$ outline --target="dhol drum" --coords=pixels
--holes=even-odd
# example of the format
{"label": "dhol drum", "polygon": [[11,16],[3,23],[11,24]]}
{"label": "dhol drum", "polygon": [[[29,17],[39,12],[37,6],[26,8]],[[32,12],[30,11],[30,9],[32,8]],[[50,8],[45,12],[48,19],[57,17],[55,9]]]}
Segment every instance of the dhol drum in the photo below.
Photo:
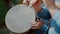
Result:
{"label": "dhol drum", "polygon": [[27,31],[31,28],[31,24],[29,23],[34,22],[35,22],[35,12],[34,8],[33,8],[29,6],[27,6],[23,4],[18,4],[20,5],[17,5],[13,7],[8,11],[6,15],[5,22],[7,27],[11,32],[18,33],[23,33]]}

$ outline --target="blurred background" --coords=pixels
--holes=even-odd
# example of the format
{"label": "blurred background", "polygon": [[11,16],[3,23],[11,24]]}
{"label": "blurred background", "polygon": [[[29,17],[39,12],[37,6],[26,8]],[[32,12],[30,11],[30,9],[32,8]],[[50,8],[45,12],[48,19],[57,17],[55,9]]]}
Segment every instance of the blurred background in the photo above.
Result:
{"label": "blurred background", "polygon": [[18,4],[22,4],[22,1],[24,0],[0,0],[0,34],[10,34],[10,33],[6,27],[5,24],[5,18],[6,14],[10,8]]}

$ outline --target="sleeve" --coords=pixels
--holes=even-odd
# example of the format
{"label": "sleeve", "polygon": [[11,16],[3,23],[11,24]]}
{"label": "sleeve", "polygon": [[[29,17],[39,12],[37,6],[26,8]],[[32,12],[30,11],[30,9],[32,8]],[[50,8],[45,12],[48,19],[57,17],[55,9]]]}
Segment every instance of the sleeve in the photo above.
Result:
{"label": "sleeve", "polygon": [[60,10],[58,10],[54,15],[52,18],[51,24],[49,25],[51,25],[49,30],[49,34],[59,34],[60,32]]}
{"label": "sleeve", "polygon": [[59,27],[60,27],[60,10],[57,10],[57,12],[55,14],[52,18],[55,20]]}
{"label": "sleeve", "polygon": [[44,20],[48,20],[52,17],[51,16],[49,12],[46,8],[42,8],[42,10],[35,15],[40,19],[40,18]]}

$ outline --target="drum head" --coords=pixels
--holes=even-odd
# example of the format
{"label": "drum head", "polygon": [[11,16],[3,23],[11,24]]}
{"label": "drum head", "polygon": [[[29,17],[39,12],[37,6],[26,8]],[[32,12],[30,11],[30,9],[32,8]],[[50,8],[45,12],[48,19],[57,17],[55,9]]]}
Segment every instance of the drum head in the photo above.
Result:
{"label": "drum head", "polygon": [[5,20],[7,28],[11,31],[17,33],[21,33],[25,32],[31,28],[31,27],[30,23],[35,21],[35,10],[33,8],[29,7],[25,6],[27,5],[19,4],[21,5],[17,5],[11,8],[7,13]]}

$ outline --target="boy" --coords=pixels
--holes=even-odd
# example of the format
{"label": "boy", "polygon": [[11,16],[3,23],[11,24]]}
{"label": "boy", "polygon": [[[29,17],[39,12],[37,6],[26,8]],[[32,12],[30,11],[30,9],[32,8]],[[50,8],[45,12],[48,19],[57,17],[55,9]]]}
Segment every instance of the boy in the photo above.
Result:
{"label": "boy", "polygon": [[48,26],[45,24],[43,23],[47,23],[48,25],[49,20],[51,17],[50,13],[49,12],[46,8],[42,8],[41,6],[42,2],[41,0],[33,0],[35,1],[31,0],[24,0],[23,3],[23,4],[28,5],[29,5],[35,9],[36,11],[36,16],[37,20],[36,18],[36,23],[33,23],[32,21],[31,25],[32,29],[35,29],[35,34],[47,34]]}

